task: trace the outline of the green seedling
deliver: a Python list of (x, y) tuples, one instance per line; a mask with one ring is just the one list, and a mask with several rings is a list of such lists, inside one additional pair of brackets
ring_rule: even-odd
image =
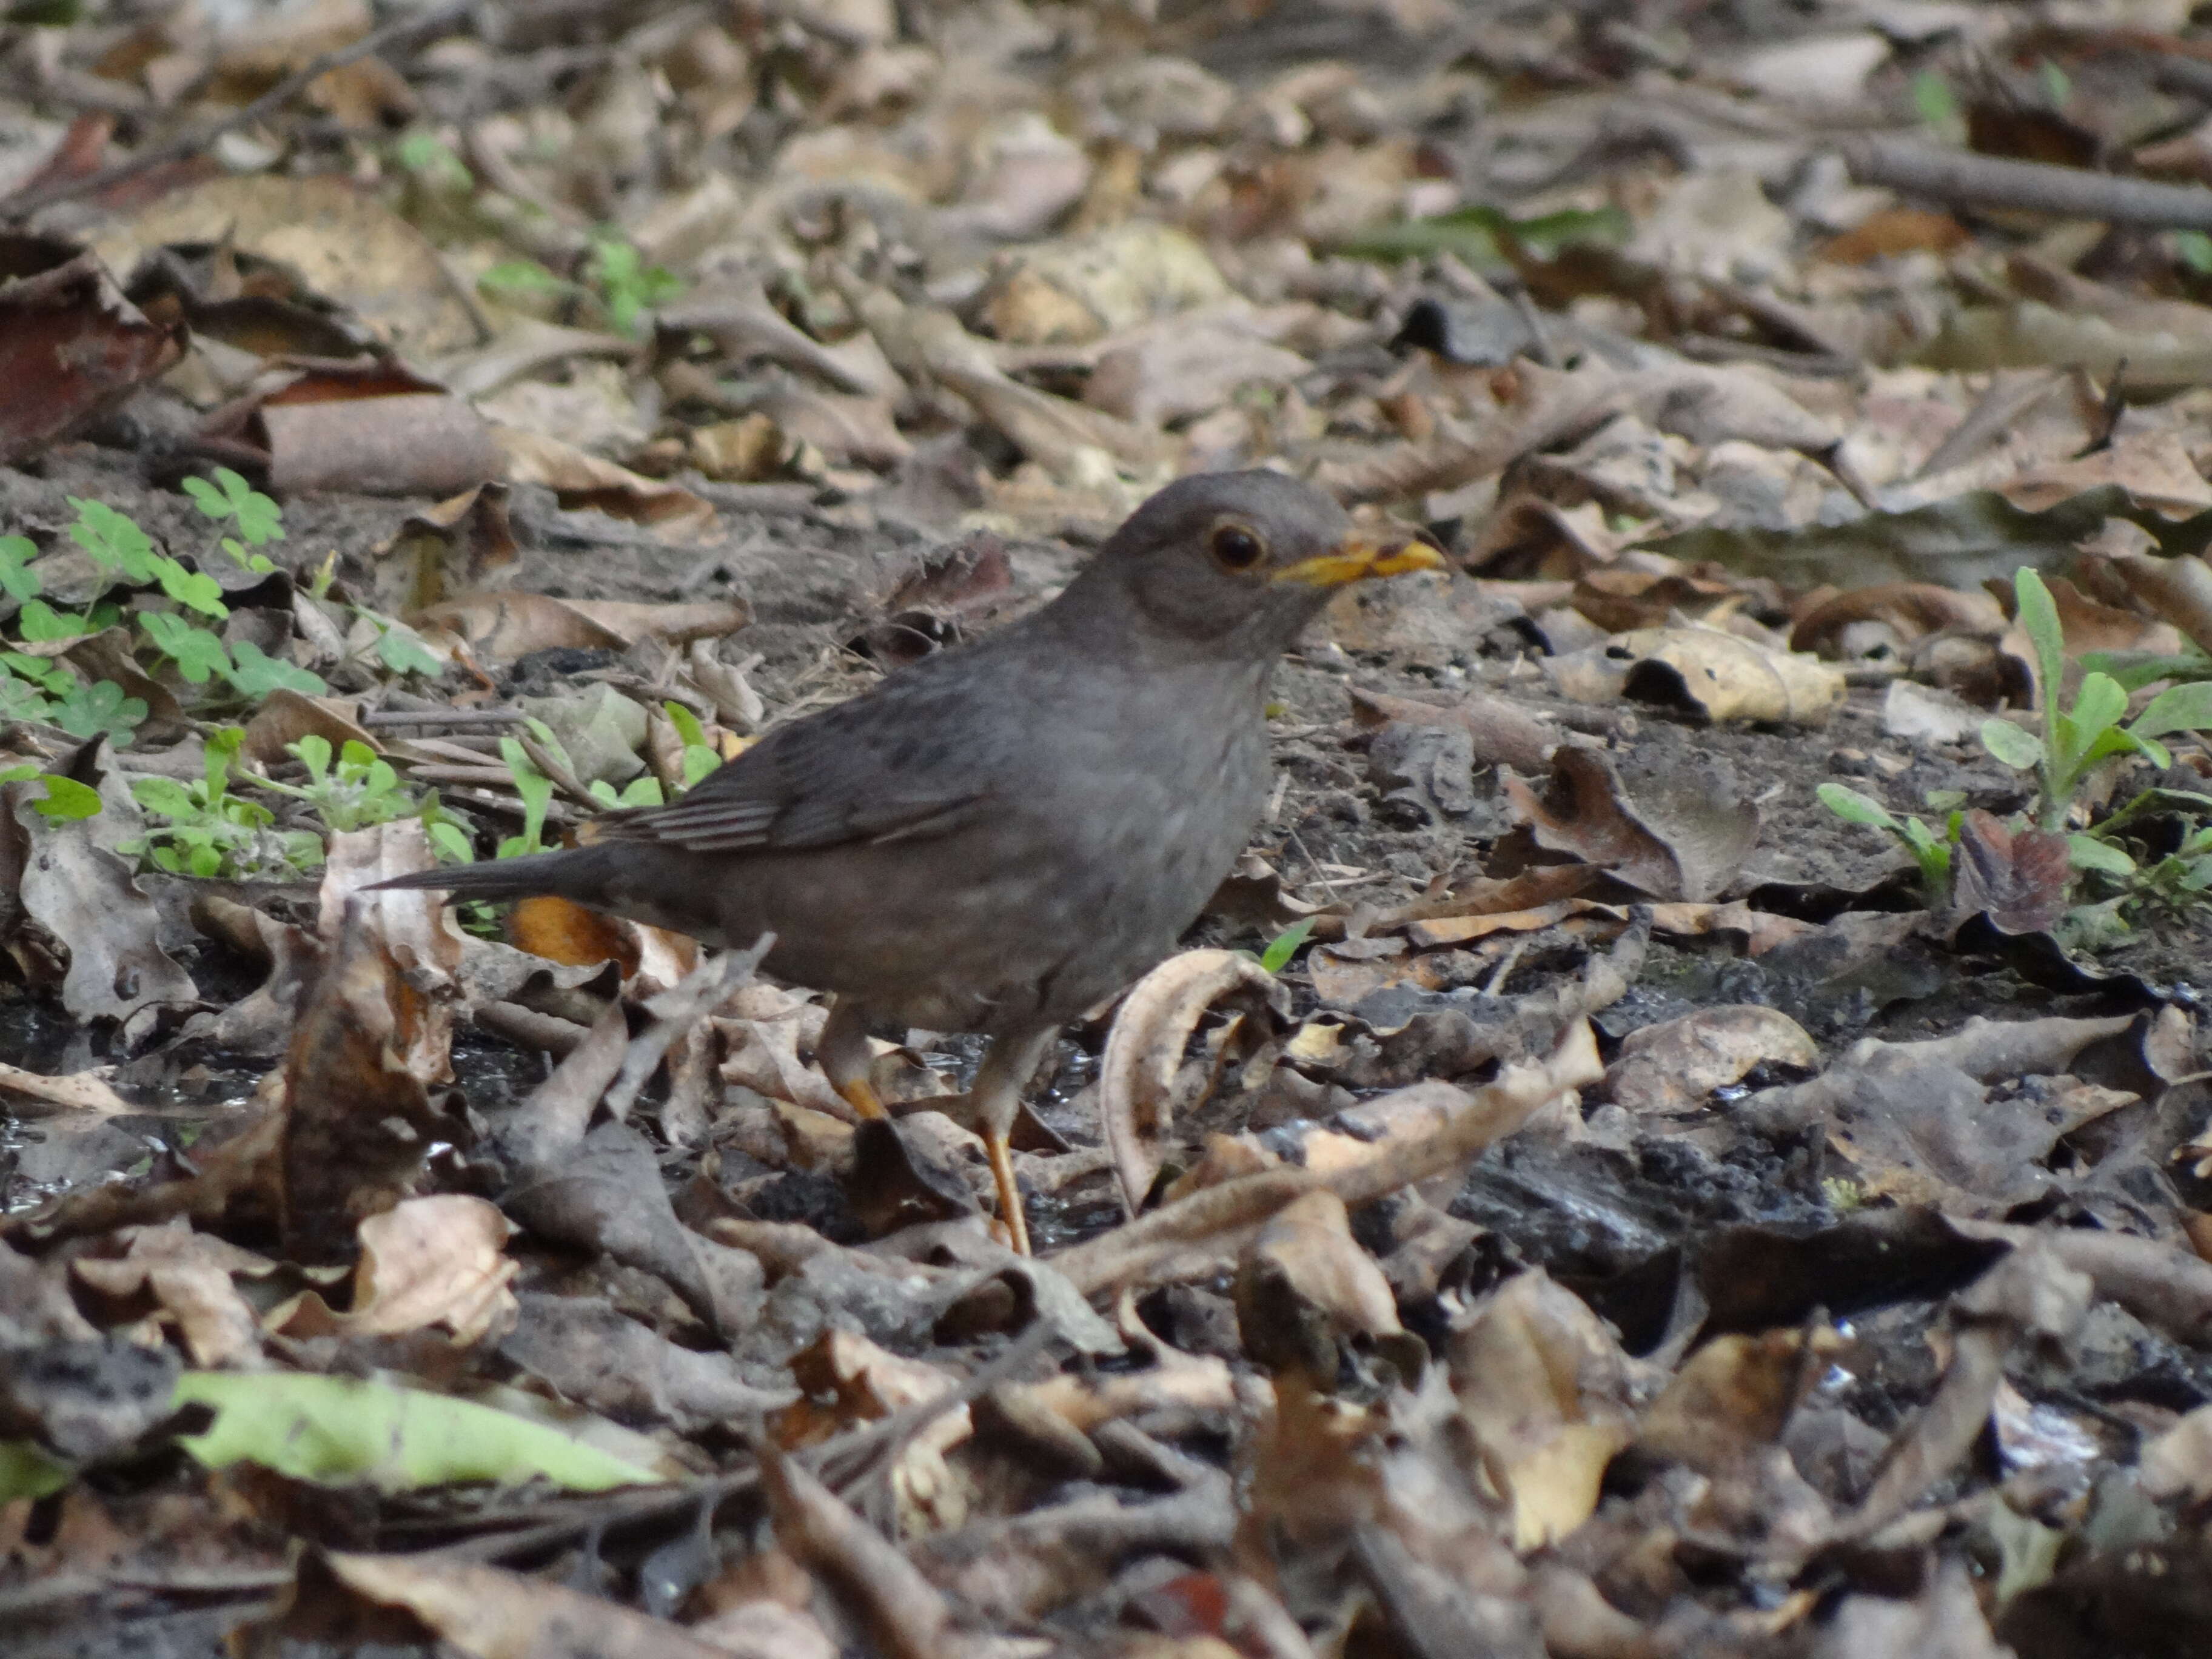
[(556, 299), (580, 295), (583, 290), (536, 261), (520, 258), (501, 261), (486, 269), (477, 278), (477, 287), (488, 298), (516, 302), (531, 299)]
[(591, 795), (608, 808), (618, 810), (661, 805), (665, 804), (665, 797), (659, 781), (648, 773), (635, 779), (619, 793), (605, 780), (594, 780), (588, 786)]
[(1924, 125), (1947, 133), (1960, 125), (1961, 118), (1957, 99), (1948, 82), (1938, 71), (1926, 68), (1914, 75), (1910, 87), (1916, 111)]
[(36, 682), (22, 678), (0, 667), (0, 723), (25, 722), (50, 723), (52, 713), (52, 705)]
[(19, 605), (36, 597), (42, 590), (41, 578), (30, 566), (37, 556), (36, 545), (27, 538), (20, 536), (0, 537), (0, 592)]
[(2212, 825), (2199, 826), (2172, 852), (2137, 874), (2134, 884), (2138, 892), (2152, 901), (2176, 912), (2212, 901)]
[(52, 822), (78, 822), (99, 814), (102, 803), (97, 789), (81, 781), (63, 775), (49, 775), (45, 779), (46, 798), (33, 803), (37, 812)]
[(51, 704), (51, 722), (73, 736), (88, 739), (104, 733), (118, 745), (128, 742), (137, 726), (148, 718), (149, 706), (143, 699), (127, 695), (123, 687), (112, 681), (104, 680), (88, 683), (77, 682)]
[(192, 685), (205, 685), (218, 674), (228, 681), (235, 672), (230, 654), (217, 635), (170, 612), (144, 611), (137, 617), (141, 630), (154, 647), (172, 661), (183, 678)]
[(143, 810), (160, 823), (149, 825), (145, 836), (121, 844), (118, 850), (145, 859), (170, 873), (206, 878), (289, 878), (319, 865), (324, 857), (321, 838), (313, 832), (277, 830), (269, 808), (231, 793), (227, 786), (245, 734), (234, 726), (207, 738), (202, 779), (188, 784), (165, 776), (133, 779), (131, 793)]
[(268, 779), (258, 780), (264, 787), (307, 803), (333, 832), (349, 832), (414, 815), (419, 805), (402, 785), (395, 769), (360, 740), (348, 740), (334, 757), (330, 742), (318, 734), (309, 734), (287, 748), (307, 769), (309, 781), (301, 787)]
[(1951, 893), (1954, 856), (1964, 818), (1954, 800), (1942, 800), (1942, 806), (1949, 810), (1940, 834), (1916, 815), (1899, 818), (1870, 797), (1833, 781), (1821, 784), (1815, 793), (1821, 804), (1846, 822), (1879, 829), (1897, 839), (1911, 855), (1919, 872), (1923, 896), (1931, 908), (1941, 907)]
[[(511, 736), (501, 738), (500, 749), (524, 807), (524, 826), (520, 834), (502, 839), (495, 851), (495, 858), (516, 857), (547, 850), (543, 837), (544, 823), (555, 787), (551, 780), (532, 762), (520, 743)], [(531, 721), (534, 735), (545, 741), (552, 735), (540, 722)]]
[(669, 701), (663, 703), (663, 710), (675, 728), (683, 745), (682, 757), (683, 787), (687, 792), (720, 766), (723, 758), (708, 741), (702, 724), (692, 711), (678, 702)]
[(16, 618), (18, 637), (26, 643), (46, 643), (77, 638), (100, 630), (88, 614), (57, 611), (43, 599), (34, 598), (23, 602)]
[(1277, 934), (1262, 952), (1259, 959), (1261, 967), (1269, 974), (1279, 974), (1288, 964), (1314, 929), (1317, 917), (1307, 916), (1294, 922)]
[(316, 674), (282, 659), (270, 657), (251, 641), (240, 640), (232, 648), (234, 665), (229, 677), (237, 691), (257, 702), (276, 690), (290, 690), (310, 696), (327, 693), (328, 684)]
[(444, 665), (425, 647), (417, 634), (404, 624), (367, 608), (356, 606), (354, 612), (378, 630), (375, 650), (379, 661), (392, 673), (436, 678), (443, 672)]
[[(2061, 707), (2060, 690), (2064, 665), (2061, 623), (2049, 590), (2033, 569), (2022, 567), (2015, 576), (2017, 616), (2036, 653), (2043, 734), (2040, 738), (2008, 720), (1991, 719), (1980, 730), (1984, 745), (2002, 763), (2038, 775), (2037, 823), (2048, 831), (2063, 831), (2079, 787), (2090, 770), (2111, 757), (2138, 753), (2162, 769), (2172, 766), (2172, 756), (2157, 738), (2177, 732), (2212, 728), (2212, 680), (2176, 684), (2160, 695), (2134, 720), (2123, 724), (2130, 696), (2118, 679), (2100, 671), (2085, 673), (2071, 709)], [(2095, 835), (2071, 836), (2077, 867), (2115, 870), (2114, 849)]]
[(218, 521), (231, 520), (245, 545), (237, 538), (225, 537), (219, 542), (223, 550), (245, 568), (258, 574), (269, 574), (276, 568), (268, 556), (249, 550), (285, 538), (281, 524), (281, 509), (272, 499), (253, 489), (243, 477), (229, 468), (217, 468), (213, 483), (195, 477), (184, 479), (183, 486), (205, 517)]
[(472, 190), (475, 181), (468, 167), (449, 146), (431, 132), (417, 131), (400, 138), (394, 153), (400, 167), (430, 188), (457, 193)]
[(664, 267), (647, 264), (636, 246), (617, 234), (605, 231), (595, 237), (585, 270), (586, 278), (599, 295), (614, 328), (623, 333), (635, 333), (645, 313), (675, 298), (684, 290), (682, 281)]

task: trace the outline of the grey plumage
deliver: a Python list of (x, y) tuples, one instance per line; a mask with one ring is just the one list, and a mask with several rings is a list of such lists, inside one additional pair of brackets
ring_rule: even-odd
[(970, 647), (929, 657), (851, 701), (780, 727), (670, 805), (601, 817), (587, 845), (532, 857), (424, 872), (388, 884), (492, 899), (547, 893), (735, 947), (774, 931), (771, 975), (838, 994), (846, 1036), (872, 1022), (984, 1032), (1031, 1064), (1057, 1026), (1118, 991), (1169, 951), (1231, 866), (1263, 811), (1269, 768), (1263, 706), (1271, 668), (1340, 581), (1437, 562), (1398, 547), (1373, 568), (1281, 580), (1284, 570), (1340, 555), (1352, 532), (1343, 510), (1310, 486), (1269, 472), (1194, 476), (1159, 491), (1122, 526), (1056, 600)]

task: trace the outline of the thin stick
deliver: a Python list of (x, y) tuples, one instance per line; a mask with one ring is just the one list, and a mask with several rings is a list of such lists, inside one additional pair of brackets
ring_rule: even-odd
[(455, 709), (410, 711), (379, 710), (365, 714), (360, 723), (369, 727), (417, 726), (460, 726), (519, 723), (528, 717), (521, 711), (504, 709)]
[(19, 219), (59, 201), (100, 193), (173, 161), (180, 160), (205, 149), (224, 133), (250, 125), (276, 112), (321, 76), (378, 53), (400, 39), (426, 30), (442, 28), (463, 20), (474, 9), (474, 0), (458, 0), (430, 11), (395, 21), (347, 46), (321, 54), (250, 104), (161, 143), (143, 148), (126, 161), (79, 178), (62, 179), (0, 202), (0, 213)]
[(2212, 190), (2094, 173), (2076, 168), (1940, 149), (1920, 143), (1861, 140), (1838, 146), (1854, 179), (1956, 205), (2026, 210), (2063, 216), (2154, 228), (2212, 231)]

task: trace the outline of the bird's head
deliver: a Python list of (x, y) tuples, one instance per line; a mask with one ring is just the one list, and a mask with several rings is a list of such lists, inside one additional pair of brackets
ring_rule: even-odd
[(1079, 586), (1105, 591), (1133, 608), (1151, 631), (1204, 648), (1228, 644), (1240, 658), (1271, 659), (1285, 648), (1341, 586), (1372, 578), (1443, 567), (1442, 556), (1408, 531), (1357, 526), (1337, 501), (1307, 483), (1269, 471), (1252, 471), (1187, 477), (1156, 493), (1103, 544)]

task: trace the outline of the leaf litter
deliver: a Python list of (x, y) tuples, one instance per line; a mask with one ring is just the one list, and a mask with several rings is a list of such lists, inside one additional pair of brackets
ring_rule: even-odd
[[(795, 0), (594, 17), (328, 5), (25, 12), (0, 106), (11, 376), (0, 470), (0, 1616), (22, 1653), (439, 1641), (466, 1652), (2092, 1655), (2201, 1645), (2212, 1465), (2212, 1102), (2201, 999), (2212, 953), (2212, 488), (2203, 43), (2186, 16), (1777, 6), (1719, 13), (1360, 3), (1113, 8)], [(504, 916), (358, 890), (383, 875), (554, 845), (601, 811), (672, 799), (765, 731), (1032, 607), (1146, 494), (1180, 472), (1264, 464), (1436, 538), (1449, 571), (1339, 601), (1277, 678), (1269, 817), (1180, 952), (1068, 1037), (1015, 1132), (1037, 1257), (998, 1241), (962, 1037), (872, 1042), (873, 1080), (903, 1133), (858, 1125), (816, 1062), (820, 1003), (678, 936), (538, 902)]]

